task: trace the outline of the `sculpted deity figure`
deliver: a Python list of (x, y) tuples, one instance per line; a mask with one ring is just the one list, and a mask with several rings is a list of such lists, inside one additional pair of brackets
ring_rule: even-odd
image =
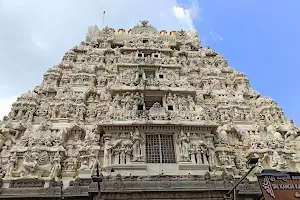
[(119, 149), (120, 151), (119, 156), (120, 164), (126, 164), (126, 150), (127, 150), (125, 145), (122, 143)]
[(57, 177), (61, 169), (61, 157), (59, 153), (59, 151), (57, 151), (52, 161), (52, 165), (51, 170), (49, 177), (49, 178), (53, 178)]
[(247, 158), (246, 153), (242, 151), (238, 151), (240, 152), (237, 152), (235, 162), (237, 168), (239, 172), (237, 173), (246, 172), (247, 170), (247, 164), (246, 166)]
[(299, 129), (296, 126), (293, 122), (293, 120), (289, 120), (287, 124), (287, 131), (285, 135), (285, 139), (287, 143), (288, 143), (295, 140), (298, 134)]
[(130, 164), (132, 155), (132, 148), (133, 144), (131, 140), (127, 138), (126, 134), (125, 133), (121, 133), (120, 136), (121, 139), (114, 141), (112, 151), (113, 149), (114, 155), (114, 159), (115, 159), (114, 163), (117, 164)]
[(256, 135), (260, 133), (258, 132), (261, 132), (263, 130), (258, 121), (256, 119), (255, 121), (252, 126), (253, 126), (255, 136)]
[(17, 163), (17, 156), (15, 151), (12, 156), (11, 156), (7, 165), (6, 164), (6, 169), (5, 178), (9, 179), (13, 177), (13, 171), (15, 170)]
[(36, 152), (26, 152), (24, 155), (23, 165), (25, 170), (23, 174), (21, 175), (23, 176), (32, 175), (35, 170), (38, 163), (37, 164), (37, 159), (39, 154)]
[(48, 138), (46, 139), (50, 138), (51, 134), (51, 129), (50, 131), (52, 124), (51, 126), (51, 122), (43, 121), (45, 122), (41, 122), (34, 135), (37, 138)]
[(50, 113), (51, 117), (52, 118), (57, 118), (58, 107), (55, 105), (51, 108), (51, 115)]
[(112, 145), (110, 137), (105, 137), (104, 140), (104, 166), (110, 165), (111, 163), (112, 155), (112, 151), (113, 145)]
[(208, 154), (208, 162), (210, 166), (215, 166), (216, 164), (216, 159), (215, 148), (213, 142), (213, 138), (207, 138), (207, 142)]
[(278, 130), (278, 126), (276, 125), (271, 124), (266, 128), (267, 130), (267, 132), (271, 138), (269, 139), (273, 139), (273, 144), (271, 145), (282, 147), (284, 146), (284, 140), (280, 132), (276, 131)]
[(271, 168), (279, 170), (281, 169), (285, 169), (287, 165), (286, 160), (282, 158), (282, 156), (275, 150), (271, 151), (273, 152), (269, 152), (265, 153), (264, 158), (261, 160), (263, 160), (268, 157), (269, 158), (269, 162), (268, 163)]
[(98, 134), (97, 126), (94, 126), (92, 129), (88, 130), (86, 136), (85, 135), (85, 140), (92, 142), (90, 143), (95, 143), (95, 144), (99, 142), (100, 138), (100, 134)]
[(241, 117), (239, 110), (237, 108), (233, 108), (233, 120), (239, 120), (241, 119), (240, 115)]
[(98, 159), (97, 160), (97, 155), (94, 153), (93, 152), (90, 156), (89, 169), (91, 170), (91, 174), (92, 176), (94, 172), (98, 164), (99, 167), (100, 165), (100, 163)]
[(227, 110), (224, 110), (220, 115), (220, 117), (221, 121), (225, 121), (229, 119), (229, 115)]
[(221, 126), (218, 127), (216, 133), (217, 131), (219, 142), (219, 143), (224, 144), (228, 144), (229, 140), (228, 135), (228, 131), (232, 131), (234, 127), (233, 126), (231, 123), (229, 124), (225, 124)]
[(121, 109), (121, 106), (120, 101), (121, 103), (121, 98), (119, 94), (117, 93), (114, 97), (113, 101), (113, 105), (114, 105), (116, 109)]
[(198, 144), (196, 149), (196, 153), (197, 163), (200, 164), (208, 164), (207, 153), (208, 151), (207, 146), (204, 141), (200, 140), (197, 141)]
[(38, 116), (48, 118), (50, 113), (50, 109), (49, 109), (50, 107), (48, 103), (47, 102), (43, 102), (40, 106), (40, 108), (38, 110), (37, 114)]
[(1, 154), (0, 155), (2, 158), (7, 157), (7, 158), (11, 156), (11, 155), (9, 151), (8, 146), (4, 145), (2, 148)]
[(12, 108), (9, 114), (8, 113), (8, 117), (11, 119), (14, 119), (15, 118), (18, 111), (18, 107), (13, 104)]
[(189, 94), (187, 98), (187, 99), (189, 103), (189, 110), (191, 111), (195, 111), (195, 103), (193, 99)]
[(227, 168), (230, 168), (234, 166), (234, 165), (233, 161), (231, 157), (228, 153), (229, 152), (222, 151), (220, 152), (219, 153), (219, 160), (221, 165)]
[(80, 168), (78, 169), (83, 170), (89, 169), (89, 164), (87, 160), (83, 160), (85, 161), (81, 162)]
[[(2, 148), (3, 144), (8, 140), (12, 141), (10, 142), (14, 144), (16, 143), (15, 136), (13, 134), (17, 133), (16, 132), (14, 129), (10, 128), (9, 124), (4, 124), (4, 126), (3, 124), (1, 128), (0, 126), (0, 148)], [(1, 129), (2, 127), (2, 130)], [(1, 133), (2, 132), (2, 135)]]
[(78, 162), (77, 158), (73, 157), (68, 157), (64, 162), (65, 169), (68, 171), (72, 171), (76, 169), (77, 169)]
[(116, 164), (120, 164), (120, 155), (121, 151), (120, 150), (120, 146), (115, 146), (112, 150), (112, 156), (110, 157), (114, 157), (114, 159), (113, 163)]
[(187, 133), (187, 134), (182, 131), (184, 130), (181, 130), (178, 140), (179, 144), (180, 152), (180, 161), (184, 162), (188, 162), (190, 161), (189, 150), (190, 137), (190, 133)]
[(61, 118), (68, 118), (70, 116), (71, 104), (69, 103), (65, 103), (60, 107), (59, 116)]
[(167, 118), (167, 114), (165, 108), (161, 106), (162, 105), (158, 102), (154, 103), (152, 107), (149, 110), (149, 115), (150, 119), (157, 120), (161, 120)]
[(208, 159), (207, 155), (208, 151), (207, 144), (196, 135), (195, 133), (190, 136), (190, 141), (191, 139), (189, 146), (189, 158), (190, 158), (192, 163), (195, 164), (208, 164)]
[(131, 139), (133, 144), (132, 151), (133, 149), (132, 155), (133, 153), (133, 159), (131, 160), (136, 161), (142, 161), (143, 159), (142, 144), (143, 141), (144, 143), (144, 140), (141, 135), (138, 128), (136, 128), (134, 133), (131, 133)]
[(33, 120), (34, 115), (36, 110), (37, 109), (33, 107), (29, 107), (27, 108), (26, 119), (30, 122), (34, 121)]
[(17, 111), (16, 119), (19, 120), (24, 116), (24, 108), (19, 108), (18, 113)]
[(86, 110), (84, 106), (81, 105), (77, 107), (75, 116), (76, 118), (77, 119), (83, 121), (85, 117)]

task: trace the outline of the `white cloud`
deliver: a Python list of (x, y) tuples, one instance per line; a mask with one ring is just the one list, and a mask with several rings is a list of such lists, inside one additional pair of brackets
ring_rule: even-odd
[(185, 8), (181, 6), (177, 6), (179, 5), (173, 7), (173, 12), (175, 17), (177, 18), (178, 22), (184, 26), (190, 28), (188, 29), (192, 29), (194, 28), (194, 24), (193, 22), (196, 17), (199, 17), (198, 19), (202, 19), (197, 15), (200, 13), (198, 13), (199, 9), (199, 5), (195, 1), (188, 5), (188, 8)]
[(47, 44), (46, 44), (45, 40), (44, 40), (40, 38), (35, 35), (32, 35), (32, 40), (35, 45), (41, 50), (43, 50), (47, 48)]
[(12, 103), (16, 101), (17, 97), (15, 96), (11, 97), (3, 98), (0, 99), (0, 120), (2, 120), (2, 118), (10, 112), (12, 105)]
[(223, 37), (219, 35), (215, 32), (214, 31), (210, 31), (209, 35), (210, 35), (212, 40), (215, 41), (223, 41)]

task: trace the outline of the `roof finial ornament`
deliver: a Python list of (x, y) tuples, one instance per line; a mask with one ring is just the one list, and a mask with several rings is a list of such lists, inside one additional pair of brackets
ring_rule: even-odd
[(103, 11), (103, 16), (101, 29), (103, 29), (104, 22), (105, 18), (105, 11)]
[(185, 31), (182, 29), (179, 31), (178, 32), (180, 36), (184, 36), (185, 35)]
[(143, 27), (147, 27), (149, 22), (150, 21), (145, 20), (141, 20), (140, 22), (142, 26)]

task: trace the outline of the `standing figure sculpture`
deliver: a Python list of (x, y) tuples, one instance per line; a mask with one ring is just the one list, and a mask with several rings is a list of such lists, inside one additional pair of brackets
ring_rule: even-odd
[(111, 139), (108, 137), (104, 138), (105, 142), (104, 143), (104, 166), (110, 165), (111, 164), (112, 152), (113, 145), (111, 143)]
[(208, 162), (210, 166), (215, 166), (216, 164), (216, 159), (215, 148), (213, 143), (213, 139), (212, 138), (208, 138), (207, 141), (207, 146), (208, 150), (207, 155), (208, 153)]
[(51, 170), (49, 177), (50, 178), (54, 178), (58, 176), (61, 169), (61, 155), (60, 157), (59, 151), (57, 151), (52, 161), (52, 165)]
[(98, 159), (97, 160), (97, 155), (93, 153), (90, 155), (90, 159), (89, 168), (91, 171), (91, 175), (93, 175), (96, 168), (98, 164), (99, 167), (100, 165), (100, 163)]
[(180, 161), (184, 162), (188, 162), (190, 161), (189, 150), (190, 135), (189, 133), (185, 134), (183, 131), (182, 129), (180, 135), (178, 139), (180, 151)]
[(15, 169), (17, 162), (17, 156), (15, 151), (14, 153), (10, 158), (8, 164), (6, 165), (6, 169), (5, 178), (7, 178), (8, 179), (13, 177), (13, 172)]
[(141, 145), (144, 140), (143, 140), (142, 136), (141, 136), (139, 131), (138, 128), (136, 128), (134, 133), (132, 134), (131, 134), (133, 146), (132, 148), (133, 152), (132, 155), (133, 153), (133, 159), (131, 160), (136, 161), (142, 161), (143, 159), (143, 154)]

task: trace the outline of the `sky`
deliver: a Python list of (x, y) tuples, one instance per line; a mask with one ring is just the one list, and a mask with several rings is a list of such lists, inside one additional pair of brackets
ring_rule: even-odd
[(89, 25), (95, 25), (102, 26), (103, 12), (105, 10), (104, 26), (112, 27), (116, 29), (123, 28), (127, 30), (139, 23), (140, 20), (147, 20), (159, 30), (197, 29), (203, 46), (209, 46), (225, 57), (233, 68), (246, 74), (250, 81), (251, 86), (263, 95), (267, 95), (276, 101), (283, 110), (289, 119), (293, 119), (296, 124), (300, 126), (300, 78), (300, 68), (298, 64), (298, 57), (300, 42), (300, 27), (298, 21), (300, 17), (300, 0), (294, 0), (281, 1), (277, 0), (158, 0), (53, 0), (49, 1), (31, 0), (0, 0), (0, 119), (9, 112), (12, 104), (21, 94), (33, 89), (42, 82), (43, 74), (50, 68), (60, 62), (65, 52), (85, 40), (85, 34)]

